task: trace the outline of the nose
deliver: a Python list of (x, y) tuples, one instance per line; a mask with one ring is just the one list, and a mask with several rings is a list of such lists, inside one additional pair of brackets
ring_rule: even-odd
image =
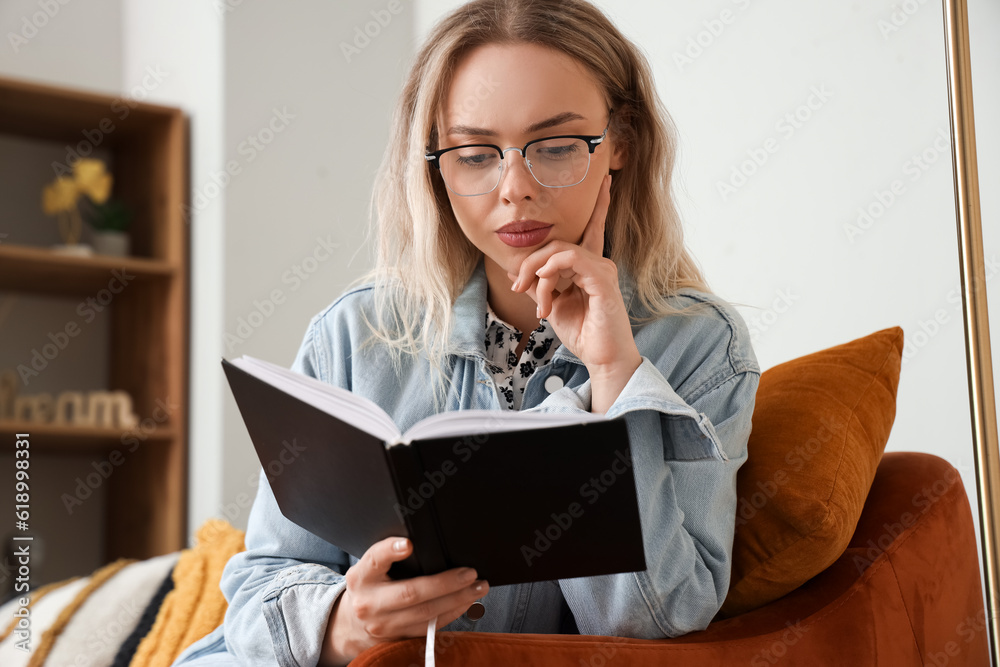
[[(504, 150), (504, 158), (502, 165), (500, 188), (502, 196), (510, 200), (520, 199), (535, 193), (540, 186), (531, 173), (526, 159), (520, 148), (511, 147)], [(516, 158), (512, 155), (507, 154), (513, 150), (521, 159)]]

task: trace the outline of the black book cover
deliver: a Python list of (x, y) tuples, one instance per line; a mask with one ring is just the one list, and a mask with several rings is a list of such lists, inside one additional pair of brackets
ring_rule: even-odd
[(358, 558), (373, 544), (391, 535), (411, 538), (415, 549), (409, 558), (393, 565), (389, 575), (398, 578), (429, 574), (460, 566), (472, 566), (491, 586), (642, 570), (646, 569), (627, 429), (623, 418), (526, 430), (472, 433), (458, 437), (416, 439), (408, 444), (391, 444), (297, 398), (223, 359), (224, 371), (281, 512), (286, 518)]

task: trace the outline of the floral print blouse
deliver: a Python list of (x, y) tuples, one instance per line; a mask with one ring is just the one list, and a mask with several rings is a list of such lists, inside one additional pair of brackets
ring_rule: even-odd
[(546, 319), (541, 319), (538, 327), (531, 332), (527, 343), (519, 358), (515, 356), (515, 349), (522, 338), (522, 333), (499, 318), (487, 302), (485, 317), (485, 348), (487, 361), (486, 366), (493, 378), (501, 405), (511, 410), (520, 410), (525, 385), (538, 366), (548, 365), (560, 342), (554, 330)]

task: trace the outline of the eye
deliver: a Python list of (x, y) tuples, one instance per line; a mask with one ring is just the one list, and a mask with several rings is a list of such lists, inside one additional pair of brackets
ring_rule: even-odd
[(498, 158), (498, 154), (495, 151), (486, 149), (482, 147), (469, 147), (454, 151), (454, 162), (459, 166), (474, 169), (478, 169), (494, 165)]
[(542, 153), (547, 156), (556, 157), (572, 154), (578, 150), (578, 146), (574, 145), (568, 145), (564, 146), (548, 147), (542, 149)]
[(532, 152), (539, 158), (547, 160), (562, 160), (573, 157), (580, 152), (586, 149), (586, 147), (582, 140), (574, 139), (554, 139), (541, 142), (532, 146)]
[(459, 156), (457, 161), (461, 164), (466, 165), (479, 165), (489, 159), (491, 155), (483, 153), (485, 154), (478, 154), (470, 156)]

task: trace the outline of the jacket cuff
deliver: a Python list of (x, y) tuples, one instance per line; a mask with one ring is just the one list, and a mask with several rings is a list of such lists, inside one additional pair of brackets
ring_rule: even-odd
[(688, 459), (711, 458), (724, 461), (728, 460), (714, 426), (705, 414), (699, 412), (679, 396), (657, 367), (644, 355), (641, 363), (605, 414), (609, 420), (632, 412), (650, 410), (660, 413), (662, 428), (667, 432), (674, 453), (668, 458)]
[(651, 409), (670, 414), (690, 416), (697, 415), (696, 411), (681, 398), (649, 358), (642, 356), (642, 361), (616, 399), (608, 409), (607, 416), (612, 418), (631, 411), (642, 409)]
[(276, 660), (281, 667), (297, 667), (317, 664), (322, 650), (331, 611), (338, 597), (346, 588), (346, 580), (344, 576), (325, 566), (315, 563), (304, 563), (281, 571), (275, 577), (262, 599), (264, 617), (270, 634)]

